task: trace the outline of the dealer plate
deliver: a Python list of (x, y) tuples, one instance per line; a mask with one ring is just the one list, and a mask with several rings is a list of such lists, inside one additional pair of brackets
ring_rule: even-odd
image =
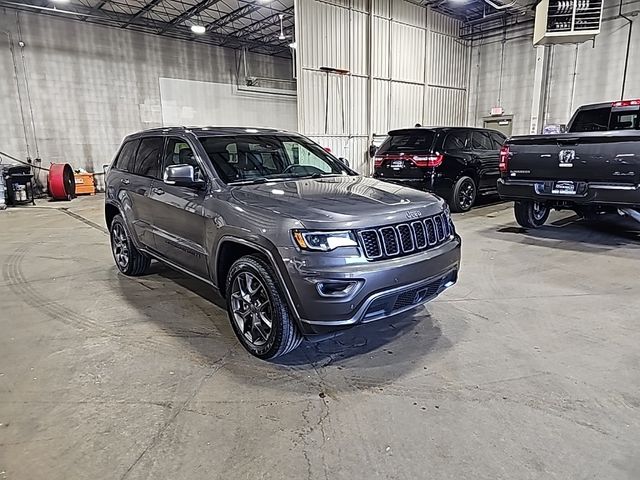
[(576, 195), (576, 184), (571, 181), (556, 181), (552, 189), (552, 194), (567, 195)]

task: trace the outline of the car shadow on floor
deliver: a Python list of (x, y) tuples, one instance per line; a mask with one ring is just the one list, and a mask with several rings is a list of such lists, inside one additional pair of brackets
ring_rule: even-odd
[(611, 251), (624, 247), (633, 249), (640, 248), (640, 224), (628, 218), (613, 214), (604, 216), (594, 221), (587, 221), (575, 215), (565, 215), (550, 221), (542, 227), (535, 229), (526, 229), (514, 224), (504, 225), (497, 228), (488, 228), (479, 233), (491, 238), (510, 241), (531, 245), (542, 246), (573, 251), (598, 253)]
[(330, 363), (369, 366), (379, 362), (389, 365), (414, 361), (423, 357), (433, 349), (441, 336), (441, 329), (433, 320), (424, 307), (419, 307), (412, 311), (386, 319), (360, 325), (337, 333), (331, 338), (325, 338), (319, 341), (312, 340), (304, 342), (299, 349), (275, 361), (281, 365), (296, 366), (309, 364), (324, 365)]
[(477, 208), (493, 206), (509, 203), (507, 201), (503, 200), (496, 194), (486, 194), (488, 195), (479, 196), (476, 201), (472, 209)]
[[(449, 348), (451, 342), (442, 338), (441, 329), (423, 306), (414, 310), (394, 317), (354, 327), (331, 336), (326, 336), (319, 340), (305, 340), (300, 347), (287, 355), (270, 361), (272, 365), (306, 371), (332, 364), (351, 369), (380, 367), (379, 373), (381, 382), (391, 381), (433, 351)], [(130, 282), (135, 280), (120, 276), (120, 287), (123, 297), (135, 308), (146, 315), (149, 320), (160, 325), (161, 330), (175, 338), (180, 336), (190, 349), (210, 362), (218, 361), (222, 350), (243, 351), (231, 328), (226, 311), (226, 301), (209, 285), (154, 261), (148, 275), (139, 278), (139, 282), (147, 288), (163, 289), (155, 295), (163, 296), (164, 306), (149, 310), (150, 299), (144, 294), (144, 290), (131, 288)], [(168, 313), (168, 303), (177, 302), (176, 309)], [(183, 288), (197, 296), (179, 295)], [(249, 362), (261, 362), (251, 358), (247, 355)]]

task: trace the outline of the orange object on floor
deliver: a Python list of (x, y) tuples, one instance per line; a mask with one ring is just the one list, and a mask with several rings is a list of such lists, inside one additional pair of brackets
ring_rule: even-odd
[(95, 183), (93, 173), (74, 173), (75, 183), (75, 191), (76, 195), (94, 195), (96, 190), (95, 189)]

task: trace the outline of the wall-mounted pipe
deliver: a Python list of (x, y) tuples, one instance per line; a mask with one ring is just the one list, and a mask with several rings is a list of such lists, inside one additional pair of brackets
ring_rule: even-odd
[(632, 37), (633, 21), (623, 13), (622, 14), (623, 0), (620, 0), (619, 9), (619, 18), (622, 18), (628, 22), (629, 29), (628, 30), (628, 34), (624, 66), (622, 79), (621, 94), (621, 100), (624, 100), (626, 83), (628, 69), (630, 50)]
[(575, 57), (572, 76), (573, 76), (572, 81), (571, 88), (570, 103), (567, 118), (570, 118), (573, 112), (574, 108), (575, 93), (577, 80), (578, 70), (579, 48), (579, 44), (575, 44)]
[(7, 37), (14, 70), (14, 77), (16, 85), (17, 93), (22, 125), (25, 144), (26, 148), (27, 158), (31, 158), (30, 147), (23, 104), (20, 86), (18, 71), (15, 55), (15, 48), (12, 36), (10, 32), (6, 31), (2, 31)]
[(30, 121), (32, 129), (36, 157), (36, 161), (40, 162), (40, 157), (35, 120), (29, 82), (29, 72), (26, 61), (24, 51), (25, 44), (22, 40), (22, 35), (20, 23), (20, 18), (18, 12), (16, 12), (16, 23), (22, 64), (22, 68), (24, 75), (24, 81), (30, 115)]
[[(505, 25), (503, 19), (503, 25), (496, 26), (470, 33), (466, 33), (459, 35), (463, 39), (469, 39), (478, 40), (482, 38), (487, 38), (493, 36), (502, 36)], [(506, 26), (509, 30), (509, 34), (519, 29), (526, 28), (530, 28), (533, 24), (533, 19), (529, 20), (520, 20), (512, 23), (508, 23)]]
[(41, 11), (48, 11), (48, 12), (64, 14), (75, 16), (94, 18), (104, 18), (104, 16), (95, 15), (84, 13), (77, 12), (55, 8), (45, 7), (34, 5), (22, 3), (8, 2), (0, 2), (0, 6), (8, 7), (11, 8), (16, 6), (21, 7), (33, 9)]

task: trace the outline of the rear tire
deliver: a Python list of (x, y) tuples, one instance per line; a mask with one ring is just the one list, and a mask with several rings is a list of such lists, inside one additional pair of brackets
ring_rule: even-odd
[(301, 343), (303, 338), (293, 320), (275, 275), (270, 265), (258, 255), (249, 255), (241, 258), (232, 265), (226, 280), (226, 295), (228, 315), (234, 332), (241, 343), (248, 352), (257, 357), (266, 360), (284, 355), (296, 349)]
[(452, 211), (457, 213), (469, 211), (476, 201), (477, 195), (477, 186), (475, 181), (470, 176), (463, 176), (455, 183), (449, 203)]
[(122, 216), (118, 214), (112, 220), (110, 227), (110, 238), (112, 251), (115, 263), (118, 268), (124, 275), (131, 276), (139, 276), (143, 275), (147, 272), (151, 262), (151, 258), (141, 253), (134, 245), (130, 237)]
[(532, 228), (532, 229), (541, 227), (547, 220), (550, 213), (550, 209), (542, 203), (530, 201), (517, 201), (514, 205), (514, 213), (517, 223), (524, 228)]

